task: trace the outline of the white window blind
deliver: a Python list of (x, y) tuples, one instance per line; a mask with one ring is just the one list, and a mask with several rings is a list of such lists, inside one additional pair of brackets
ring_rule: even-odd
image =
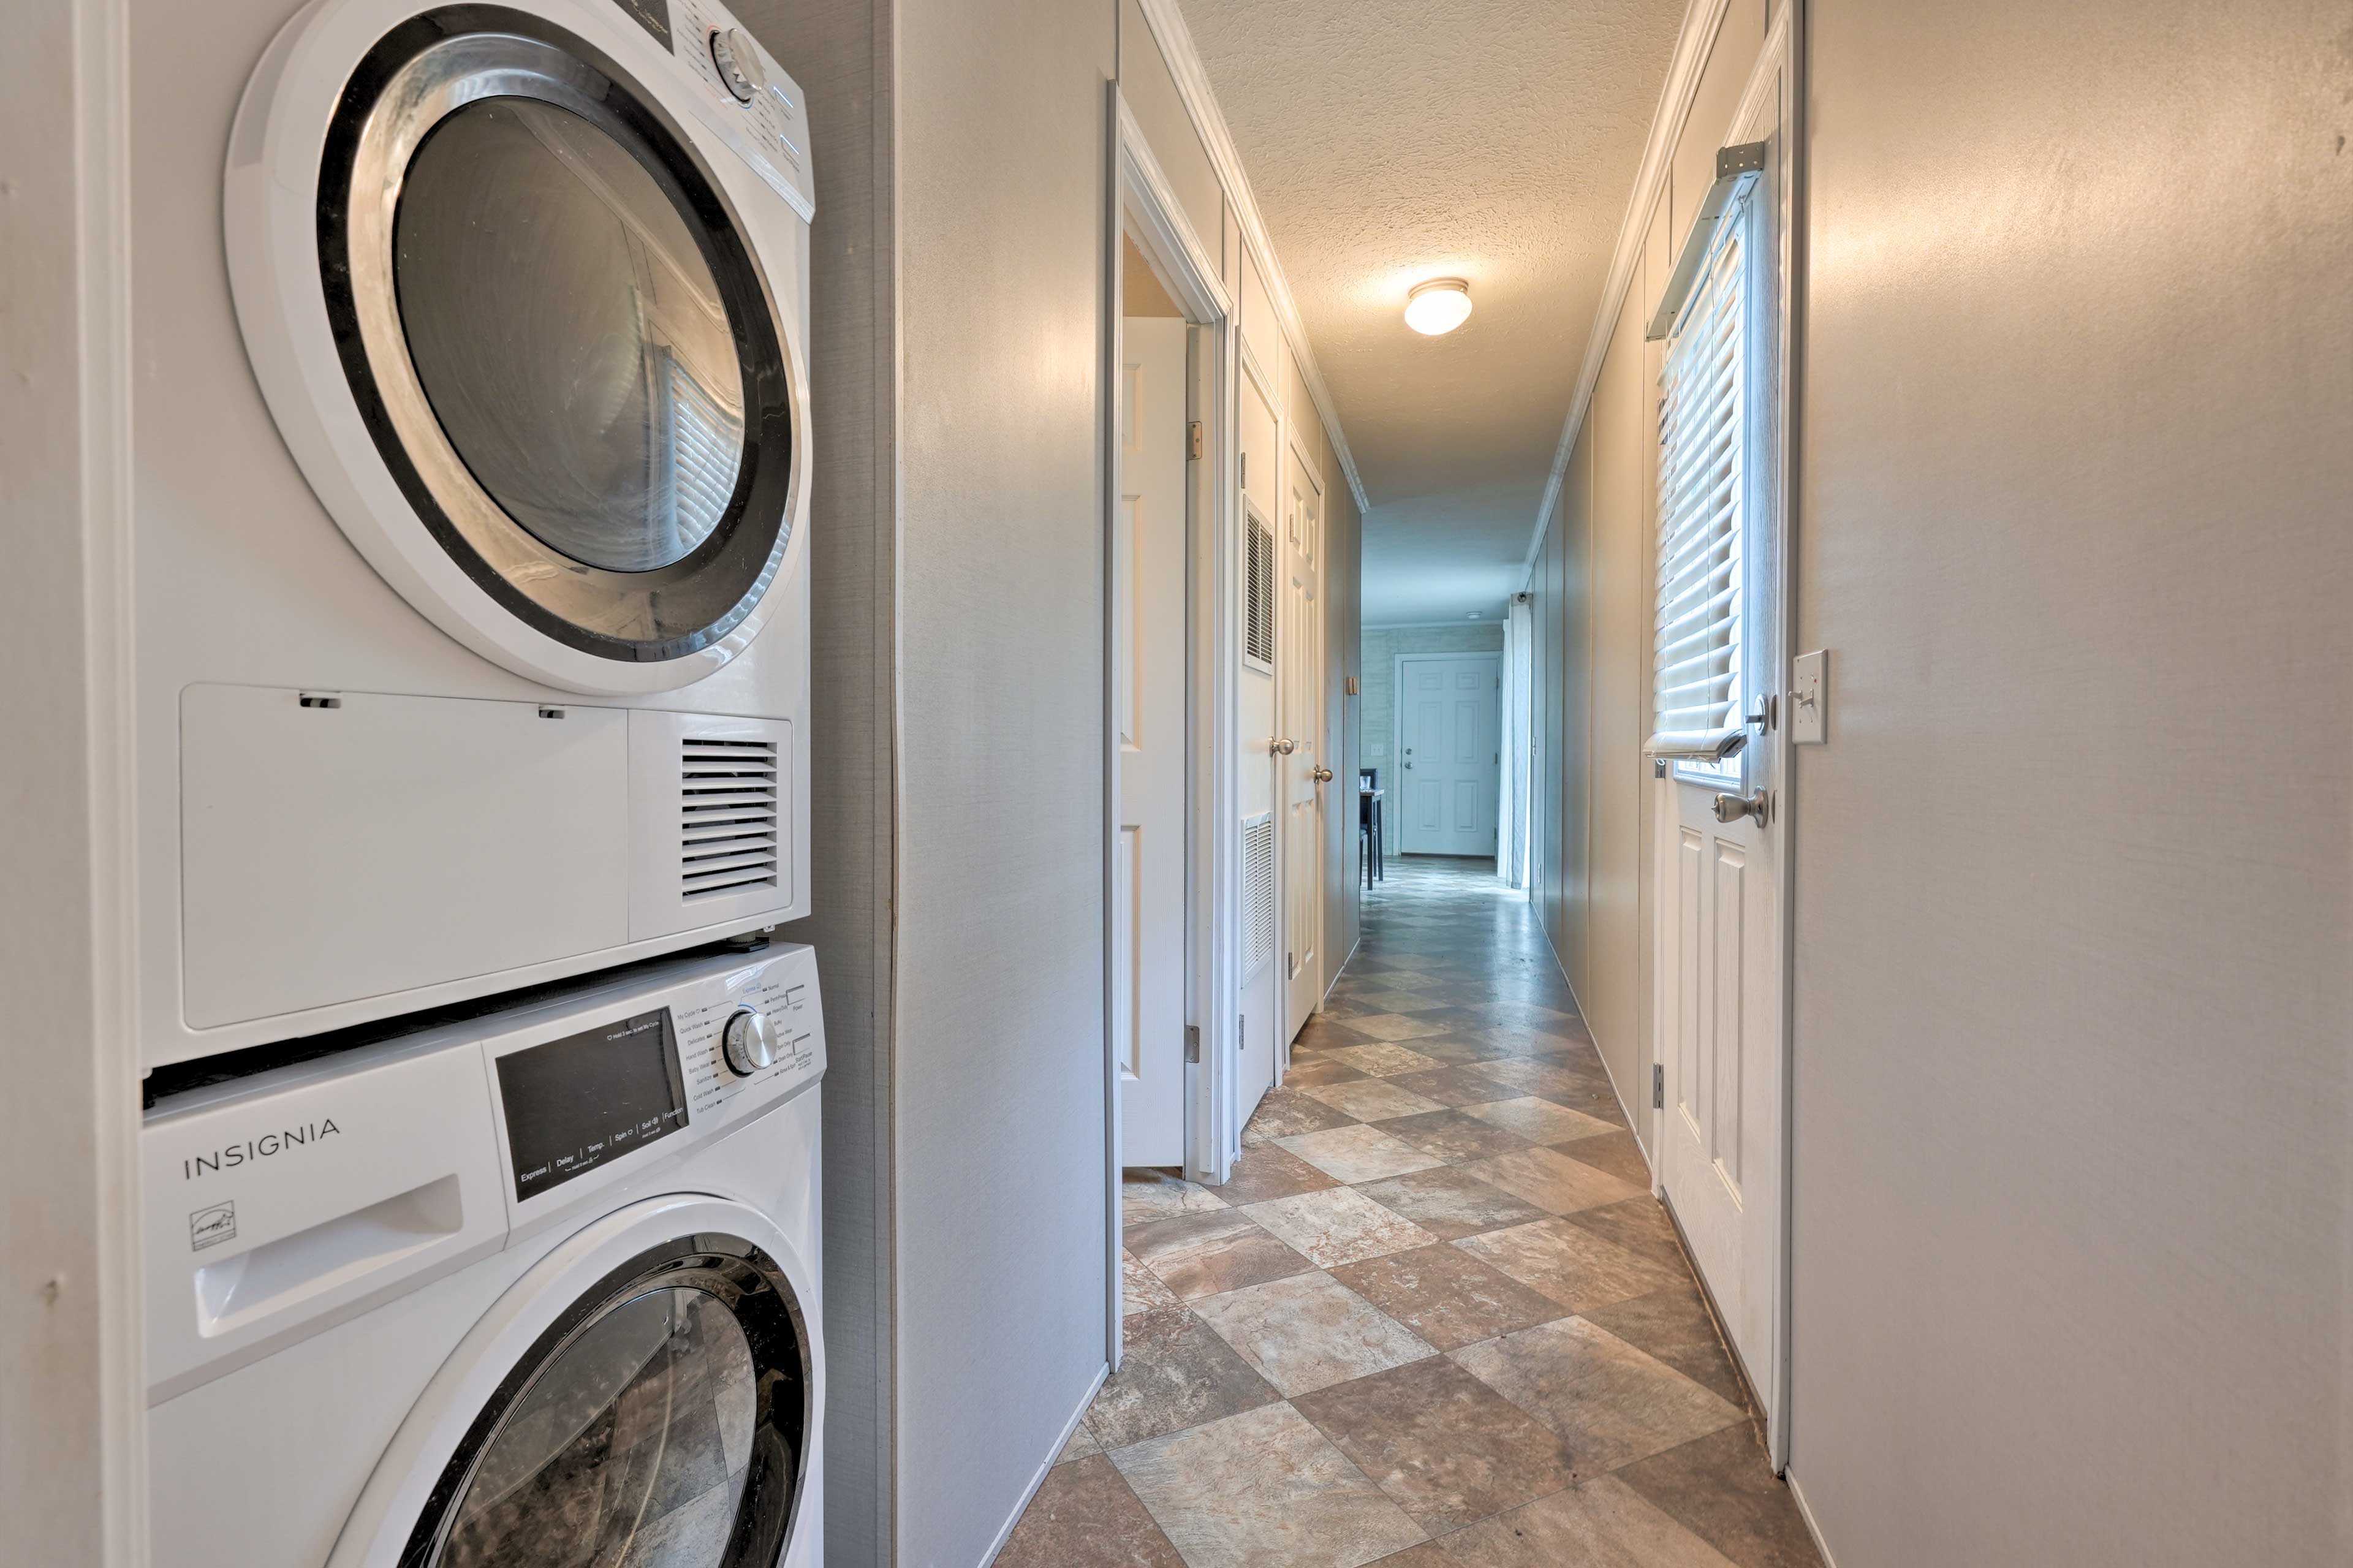
[[(1745, 201), (1719, 225), (1716, 241), (1665, 355), (1660, 407), (1659, 551), (1654, 631), (1654, 731), (1662, 735), (1719, 731), (1742, 723), (1744, 543), (1747, 435)], [(1737, 760), (1715, 767), (1685, 763), (1681, 771), (1710, 777), (1737, 777)]]

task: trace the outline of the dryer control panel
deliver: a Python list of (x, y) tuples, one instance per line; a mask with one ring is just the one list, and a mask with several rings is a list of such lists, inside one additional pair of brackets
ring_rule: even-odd
[[(567, 984), (533, 1001), (192, 1090), (158, 1103), (142, 1130), (150, 1402), (159, 1403), (477, 1258), (565, 1215), (629, 1198), (627, 1188), (815, 1085), (826, 1062), (814, 952), (803, 944), (781, 944), (757, 952), (650, 962), (608, 980)], [(728, 1050), (730, 1022), (765, 1042), (757, 1053)]]
[(707, 119), (807, 220), (814, 220), (814, 185), (805, 101), (797, 86), (776, 61), (718, 0), (612, 0), (705, 88)]

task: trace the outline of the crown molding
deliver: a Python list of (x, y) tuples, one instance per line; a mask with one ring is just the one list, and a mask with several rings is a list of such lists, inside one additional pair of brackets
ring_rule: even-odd
[[(1244, 244), (1250, 247), (1267, 285), (1277, 316), (1361, 515), (1370, 508), (1350, 449), (1240, 156), (1176, 0), (1138, 0), (1236, 217)], [(1702, 0), (1720, 7), (1728, 0)]]
[(1578, 377), (1532, 529), (1520, 580), (1524, 588), (1529, 579), (1572, 455), (1576, 437), (1587, 415), (1612, 335), (1611, 329), (1632, 284), (1649, 217), (1670, 172), (1674, 147), (1688, 116), (1710, 48), (1729, 7), (1730, 0), (1691, 0), (1651, 126), (1592, 327)]

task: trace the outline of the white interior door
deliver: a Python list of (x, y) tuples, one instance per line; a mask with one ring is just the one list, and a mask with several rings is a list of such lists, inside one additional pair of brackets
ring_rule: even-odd
[(1281, 662), (1282, 728), (1293, 749), (1280, 759), (1282, 782), (1285, 926), (1286, 1043), (1303, 1026), (1322, 1000), (1322, 894), (1325, 786), (1332, 773), (1323, 759), (1324, 650), (1319, 582), (1322, 491), (1315, 476), (1294, 452), (1288, 459), (1285, 502), (1282, 658)]
[(1233, 938), (1239, 950), (1239, 1048), (1234, 1066), (1234, 1126), (1244, 1126), (1275, 1078), (1282, 1048), (1285, 996), (1280, 847), (1282, 837), (1279, 676), (1285, 656), (1278, 642), (1281, 563), (1281, 426), (1275, 401), (1249, 360), (1243, 360), (1238, 423), (1241, 498), (1237, 522), (1240, 579), (1236, 584), (1235, 619), (1242, 644), (1236, 693), (1236, 794), (1240, 822), (1240, 922)]
[(1404, 809), (1398, 826), (1399, 848), (1406, 853), (1492, 858), (1496, 852), (1500, 752), (1500, 655), (1492, 653), (1403, 657), (1398, 668), (1400, 759)]
[(1114, 655), (1113, 706), (1117, 751), (1119, 828), (1113, 867), (1113, 1030), (1119, 1072), (1124, 1164), (1175, 1167), (1185, 1163), (1186, 711), (1187, 603), (1187, 323), (1176, 318), (1124, 319), (1119, 437), (1120, 493), (1113, 542)]
[[(1779, 1252), (1782, 1206), (1781, 1032), (1783, 948), (1778, 734), (1752, 726), (1741, 751), (1716, 766), (1679, 763), (1652, 787), (1663, 792), (1657, 869), (1659, 1060), (1664, 1090), (1657, 1133), (1659, 1177), (1746, 1372), (1768, 1411), (1778, 1397), (1775, 1277)], [(1667, 350), (1662, 381), (1653, 719), (1657, 733), (1722, 734), (1739, 728), (1775, 689), (1779, 665), (1771, 447), (1759, 367), (1745, 205), (1728, 213)]]

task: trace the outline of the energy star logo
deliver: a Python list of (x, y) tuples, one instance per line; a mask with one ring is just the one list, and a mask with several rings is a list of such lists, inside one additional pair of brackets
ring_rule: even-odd
[(233, 1202), (227, 1202), (196, 1210), (190, 1215), (189, 1223), (192, 1251), (199, 1251), (220, 1243), (234, 1239), (237, 1234), (236, 1213)]

